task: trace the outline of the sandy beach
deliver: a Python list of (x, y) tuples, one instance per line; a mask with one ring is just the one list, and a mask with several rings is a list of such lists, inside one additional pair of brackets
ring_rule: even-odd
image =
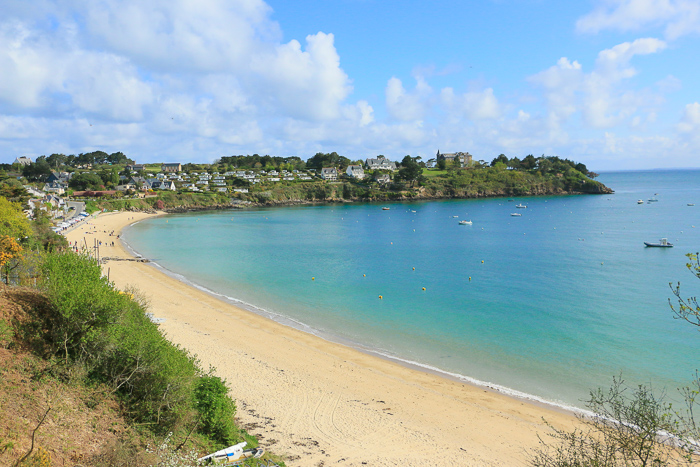
[[(102, 267), (119, 288), (136, 287), (145, 295), (155, 316), (166, 320), (160, 327), (169, 339), (197, 355), (203, 368), (215, 367), (218, 375), (226, 379), (238, 406), (237, 417), (244, 428), (257, 436), (262, 447), (284, 456), (288, 466), (426, 466), (514, 466), (527, 464), (527, 453), (538, 446), (537, 434), (546, 435), (548, 429), (541, 418), (558, 427), (572, 427), (576, 420), (571, 414), (407, 367), (285, 326), (232, 305), (168, 276), (147, 263), (110, 260)], [(120, 212), (102, 214), (65, 235), (69, 241), (93, 246), (95, 239), (102, 242), (100, 257), (130, 258), (115, 236), (128, 224), (153, 216), (145, 213)]]

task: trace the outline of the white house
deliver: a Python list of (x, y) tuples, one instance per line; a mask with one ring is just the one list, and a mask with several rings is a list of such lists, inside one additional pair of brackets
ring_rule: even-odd
[(389, 170), (393, 171), (397, 169), (396, 163), (387, 159), (383, 156), (379, 156), (376, 158), (367, 158), (365, 162), (365, 166), (369, 169), (374, 170)]
[(16, 158), (14, 162), (15, 163), (17, 163), (23, 166), (32, 164), (32, 162), (31, 158), (25, 156), (21, 156), (17, 158)]
[(375, 176), (375, 180), (376, 180), (378, 184), (383, 185), (391, 182), (390, 176), (387, 174), (380, 174)]
[(331, 167), (327, 168), (322, 168), (321, 173), (321, 177), (325, 180), (337, 180), (338, 173), (335, 167)]
[(346, 174), (349, 176), (356, 179), (363, 179), (365, 175), (362, 166), (358, 165), (350, 165), (347, 167)]

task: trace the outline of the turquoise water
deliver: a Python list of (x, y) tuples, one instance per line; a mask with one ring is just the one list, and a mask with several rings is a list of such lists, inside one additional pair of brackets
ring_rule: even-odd
[[(244, 303), (279, 320), (332, 339), (439, 370), (563, 404), (581, 406), (590, 388), (609, 385), (612, 376), (621, 374), (629, 383), (650, 383), (671, 393), (689, 382), (697, 366), (700, 337), (696, 329), (673, 318), (667, 301), (672, 296), (668, 283), (681, 281), (684, 296), (698, 295), (700, 282), (685, 269), (685, 253), (700, 251), (700, 170), (605, 173), (598, 179), (616, 191), (614, 195), (545, 197), (405, 203), (307, 206), (173, 215), (141, 222), (128, 229), (123, 237), (134, 250), (198, 285)], [(643, 241), (655, 241), (664, 236), (677, 246), (669, 249), (644, 248)], [(647, 200), (657, 194), (658, 202), (638, 205), (637, 199)], [(457, 225), (460, 219), (473, 220), (473, 225)], [(527, 204), (527, 209), (515, 209), (517, 203)]]

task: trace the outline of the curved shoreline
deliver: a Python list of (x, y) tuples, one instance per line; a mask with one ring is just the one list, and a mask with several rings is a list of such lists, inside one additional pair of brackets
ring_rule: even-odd
[[(541, 417), (558, 427), (569, 426), (576, 422), (571, 413), (542, 401), (522, 400), (466, 381), (423, 366), (416, 366), (379, 353), (349, 347), (285, 325), (236, 306), (147, 264), (124, 261), (104, 265), (119, 288), (135, 283), (151, 301), (151, 311), (158, 317), (167, 318), (162, 328), (171, 340), (198, 355), (204, 366), (215, 365), (220, 376), (226, 378), (239, 405), (239, 419), (255, 434), (261, 436), (261, 445), (290, 456), (288, 465), (317, 465), (320, 460), (347, 465), (422, 465), (428, 458), (437, 465), (523, 465), (526, 461), (525, 450), (537, 447), (537, 435), (548, 433)], [(99, 240), (113, 230), (116, 234), (129, 224), (153, 215), (126, 212), (103, 215), (68, 235), (69, 240), (78, 240), (91, 226)], [(114, 253), (128, 254), (115, 243)]]
[[(450, 372), (431, 365), (393, 355), (381, 349), (371, 348), (336, 335), (330, 332), (322, 331), (290, 317), (275, 313), (255, 305), (208, 288), (179, 273), (172, 271), (155, 261), (149, 261), (150, 266), (155, 268), (160, 272), (186, 285), (197, 289), (219, 300), (298, 331), (306, 333), (334, 344), (342, 345), (366, 354), (374, 356), (416, 371), (420, 371), (461, 383), (466, 383), (482, 389), (486, 389), (518, 400), (522, 400), (545, 407), (571, 414), (581, 414), (592, 415), (592, 412), (560, 402), (552, 401), (533, 394), (523, 392), (503, 385), (482, 380), (458, 373)], [(142, 258), (144, 257), (123, 239), (122, 243), (133, 257)], [(126, 225), (122, 232), (139, 221)]]

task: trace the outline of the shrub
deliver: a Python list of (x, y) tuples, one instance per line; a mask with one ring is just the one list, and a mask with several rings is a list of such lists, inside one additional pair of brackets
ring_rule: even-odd
[(228, 445), (236, 441), (239, 435), (237, 427), (235, 426), (233, 418), (235, 414), (236, 408), (234, 401), (228, 395), (228, 389), (223, 381), (218, 377), (209, 375), (200, 377), (195, 388), (195, 404), (201, 416), (200, 423), (202, 427), (201, 432), (209, 436), (220, 443)]
[(45, 315), (45, 323), (50, 345), (54, 352), (61, 353), (67, 363), (69, 358), (87, 359), (93, 357), (94, 348), (98, 343), (107, 327), (114, 322), (128, 303), (128, 298), (117, 293), (111, 286), (106, 277), (102, 276), (99, 263), (86, 256), (67, 253), (48, 254), (41, 268), (42, 276), (41, 285), (51, 303), (50, 312)]

